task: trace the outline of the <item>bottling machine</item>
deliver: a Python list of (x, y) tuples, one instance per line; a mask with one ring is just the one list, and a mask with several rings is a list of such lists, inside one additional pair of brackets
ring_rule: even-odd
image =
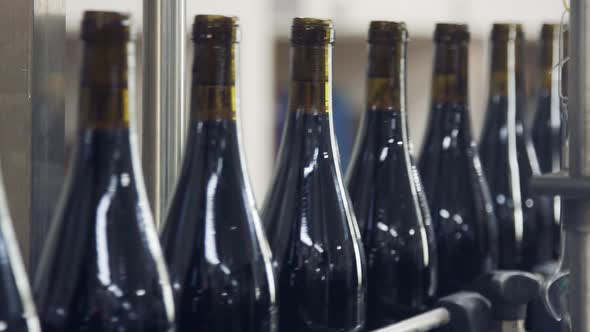
[[(590, 56), (590, 0), (571, 0), (569, 27), (570, 46), (567, 108), (566, 171), (533, 179), (532, 186), (537, 193), (561, 195), (565, 202), (565, 214), (563, 220), (564, 253), (557, 273), (555, 267), (537, 271), (545, 275), (550, 282), (544, 282), (538, 275), (516, 271), (497, 271), (482, 278), (475, 289), (441, 298), (433, 310), (379, 330), (385, 332), (428, 331), (439, 328), (445, 332), (489, 331), (491, 325), (498, 331), (525, 331), (527, 304), (538, 298), (539, 293), (545, 294), (557, 315), (571, 326), (571, 332), (590, 331), (590, 66), (586, 63)], [(0, 1), (0, 48), (3, 52), (0, 68), (0, 98), (3, 110), (0, 114), (0, 121), (14, 125), (3, 125), (0, 134), (0, 151), (10, 151), (7, 157), (3, 156), (4, 179), (8, 189), (17, 230), (23, 243), (30, 243), (29, 248), (21, 248), (25, 257), (29, 257), (29, 272), (33, 272), (63, 180), (64, 168), (64, 48), (65, 32), (65, 0), (25, 0), (21, 1)], [(185, 121), (185, 83), (184, 74), (187, 69), (185, 54), (186, 0), (144, 0), (143, 77), (143, 108), (141, 114), (142, 157), (148, 193), (157, 221), (172, 189), (181, 159), (184, 135)], [(9, 75), (7, 68), (18, 68), (28, 75)]]

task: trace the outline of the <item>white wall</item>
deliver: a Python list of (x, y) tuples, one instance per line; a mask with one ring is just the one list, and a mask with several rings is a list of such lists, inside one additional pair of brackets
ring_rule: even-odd
[[(407, 21), (411, 33), (430, 36), (435, 21), (453, 21), (469, 23), (474, 34), (483, 36), (487, 34), (491, 23), (497, 21), (517, 21), (524, 24), (529, 33), (537, 33), (539, 23), (545, 21), (559, 21), (564, 10), (562, 0), (386, 0), (228, 0), (196, 1), (187, 1), (189, 18), (196, 13), (219, 13), (239, 15), (248, 21), (252, 17), (259, 18), (257, 25), (264, 24), (265, 19), (272, 18), (278, 27), (276, 34), (287, 35), (291, 17), (296, 16), (313, 16), (333, 18), (340, 35), (363, 35), (370, 19), (390, 19)], [(67, 4), (67, 24), (70, 29), (76, 29), (83, 9), (112, 9), (132, 12), (137, 17), (141, 15), (142, 0), (69, 0)]]
[(281, 26), (280, 31), (284, 33), (289, 30), (285, 24), (290, 16), (322, 16), (332, 18), (335, 24), (336, 30), (339, 35), (356, 36), (364, 37), (368, 22), (373, 19), (398, 20), (407, 22), (411, 36), (430, 37), (435, 22), (461, 22), (469, 24), (474, 37), (479, 38), (486, 36), (492, 23), (498, 21), (517, 21), (523, 23), (527, 32), (537, 34), (538, 26), (542, 21), (559, 21), (564, 8), (561, 0), (410, 0), (275, 0), (284, 8), (277, 17), (277, 25)]

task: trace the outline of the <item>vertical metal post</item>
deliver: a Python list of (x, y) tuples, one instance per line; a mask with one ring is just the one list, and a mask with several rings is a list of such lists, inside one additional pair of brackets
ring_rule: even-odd
[[(570, 51), (568, 92), (569, 144), (569, 159), (570, 175), (573, 179), (590, 177), (590, 68), (587, 64), (590, 44), (590, 10), (587, 0), (571, 0), (570, 27)], [(571, 271), (569, 295), (569, 308), (571, 317), (572, 331), (590, 331), (590, 199), (568, 200), (566, 206), (566, 217), (564, 221), (567, 243), (567, 257)]]
[(185, 88), (186, 0), (144, 0), (143, 42), (144, 46), (143, 101), (142, 128), (142, 157), (147, 190), (157, 224), (161, 219), (174, 185), (181, 158), (184, 138), (185, 116)]
[(143, 5), (143, 81), (141, 127), (142, 138), (141, 143), (142, 158), (146, 187), (148, 196), (156, 222), (159, 222), (160, 208), (160, 151), (161, 93), (161, 73), (162, 61), (161, 57), (162, 41), (161, 31), (162, 21), (161, 4), (163, 0), (144, 0)]
[(50, 224), (60, 193), (64, 177), (65, 147), (64, 137), (65, 133), (64, 62), (65, 36), (65, 0), (36, 0), (34, 8), (32, 62), (33, 75), (31, 83), (32, 101), (31, 189), (30, 193), (31, 199), (30, 216), (31, 220), (30, 267), (31, 273), (34, 273)]
[(15, 228), (24, 257), (30, 257), (30, 273), (34, 270), (62, 185), (64, 173), (64, 83), (63, 69), (65, 28), (65, 7), (64, 0), (0, 0), (0, 54), (2, 58), (0, 65), (0, 104), (2, 108), (0, 115), (0, 151), (4, 183)]
[(163, 114), (161, 131), (162, 135), (160, 142), (164, 160), (161, 161), (162, 182), (161, 189), (161, 212), (165, 213), (164, 209), (167, 207), (170, 196), (174, 188), (181, 162), (183, 151), (185, 135), (185, 97), (186, 71), (185, 67), (186, 49), (186, 0), (167, 0), (163, 9), (163, 53), (164, 65), (162, 74), (163, 82), (162, 108)]

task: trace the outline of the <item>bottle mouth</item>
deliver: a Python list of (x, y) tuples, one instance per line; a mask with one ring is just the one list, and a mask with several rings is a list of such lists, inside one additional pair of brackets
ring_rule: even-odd
[(437, 43), (456, 43), (467, 42), (470, 40), (470, 36), (469, 29), (467, 24), (451, 23), (437, 23), (435, 28), (434, 37), (434, 41)]
[(371, 21), (369, 29), (368, 38), (368, 42), (371, 44), (393, 45), (402, 42), (407, 41), (409, 37), (407, 28), (404, 22), (384, 21)]
[(520, 40), (524, 39), (524, 34), (522, 25), (518, 23), (494, 23), (491, 34), (491, 41), (509, 41)]
[(197, 15), (194, 20), (193, 27), (193, 39), (194, 43), (207, 42), (232, 43), (236, 43), (240, 41), (239, 21), (238, 17), (234, 16), (210, 15)]
[(86, 11), (84, 14), (81, 29), (81, 39), (87, 42), (112, 43), (121, 43), (128, 42), (131, 38), (130, 28), (131, 24), (131, 16), (126, 13), (107, 11)]
[(306, 18), (298, 17), (293, 19), (291, 38), (291, 44), (295, 46), (319, 46), (330, 45), (334, 43), (334, 30), (332, 21), (328, 19)]

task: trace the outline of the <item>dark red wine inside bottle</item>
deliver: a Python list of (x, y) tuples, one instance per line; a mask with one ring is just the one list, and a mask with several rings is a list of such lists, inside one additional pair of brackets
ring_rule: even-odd
[(331, 21), (308, 18), (297, 18), (293, 21), (291, 41), (291, 80), (289, 108), (273, 182), (263, 209), (263, 219), (273, 254), (275, 267), (278, 275), (280, 314), (279, 330), (283, 332), (320, 332), (329, 331), (350, 332), (363, 330), (365, 323), (366, 274), (364, 253), (358, 229), (340, 173), (339, 157), (334, 136), (332, 121), (332, 67), (331, 62), (334, 33)]
[(498, 250), (496, 221), (488, 185), (479, 158), (476, 143), (472, 137), (468, 93), (468, 57), (469, 35), (468, 26), (460, 24), (437, 24), (434, 35), (435, 53), (431, 103), (428, 125), (419, 162), (419, 168), (430, 207), (436, 236), (439, 268), (439, 295), (446, 295), (468, 287), (479, 276), (497, 267)]
[[(559, 63), (560, 47), (560, 24), (544, 24), (541, 31), (539, 69), (541, 77), (541, 83), (538, 91), (536, 112), (533, 123), (532, 138), (539, 162), (541, 173), (551, 173), (560, 171), (562, 167), (562, 144), (564, 135), (563, 114), (563, 104), (560, 98), (560, 91), (564, 93), (567, 77), (566, 71), (556, 67)], [(560, 228), (562, 212), (562, 199), (558, 196), (550, 198), (549, 216), (548, 220), (552, 222), (546, 225), (539, 236), (538, 253), (542, 260), (559, 258), (560, 246)], [(566, 52), (568, 39), (565, 33), (562, 38), (564, 49), (560, 52)], [(562, 73), (561, 78), (558, 71)]]
[(359, 225), (367, 259), (368, 290), (367, 305), (367, 328), (371, 330), (386, 326), (419, 313), (428, 307), (436, 292), (437, 258), (431, 229), (430, 215), (423, 213), (411, 155), (406, 112), (406, 64), (406, 48), (408, 33), (404, 23), (380, 21), (372, 21), (369, 30), (369, 58), (367, 88), (367, 106), (357, 139), (347, 178), (348, 188)]
[(37, 314), (34, 306), (28, 279), (20, 253), (16, 237), (12, 226), (12, 222), (6, 201), (4, 189), (1, 177), (0, 178), (0, 331), (15, 332), (41, 332), (41, 329)]
[(174, 331), (174, 307), (172, 290), (145, 191), (136, 144), (136, 132), (129, 127), (135, 111), (132, 107), (133, 91), (134, 54), (130, 40), (130, 19), (128, 15), (111, 12), (85, 12), (82, 26), (82, 38), (84, 45), (80, 87), (79, 130), (72, 161), (62, 198), (51, 227), (36, 276), (34, 289), (43, 331), (48, 332), (170, 332)]
[(193, 29), (194, 55), (189, 131), (183, 165), (161, 238), (169, 268), (177, 305), (177, 332), (276, 332), (278, 323), (278, 303), (270, 251), (254, 201), (247, 174), (241, 146), (238, 122), (238, 70), (237, 66), (239, 34), (237, 17), (200, 15), (195, 18)]
[(499, 238), (499, 268), (504, 269), (531, 269), (540, 259), (538, 249), (539, 245), (551, 246), (550, 242), (544, 245), (539, 237), (548, 222), (545, 200), (531, 196), (529, 189), (529, 182), (532, 175), (540, 174), (539, 164), (524, 119), (526, 104), (524, 92), (524, 69), (523, 48), (524, 38), (521, 25), (515, 24), (494, 24), (491, 37), (491, 65), (489, 99), (482, 136), (480, 142), (480, 152), (484, 169), (488, 177), (498, 222)]

